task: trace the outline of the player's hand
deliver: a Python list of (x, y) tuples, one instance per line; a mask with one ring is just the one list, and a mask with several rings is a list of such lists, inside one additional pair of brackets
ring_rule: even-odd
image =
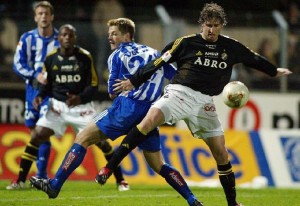
[(43, 100), (41, 96), (40, 98), (39, 96), (35, 98), (34, 99), (32, 103), (34, 107), (38, 112), (39, 109), (39, 104), (40, 106)]
[(80, 104), (81, 103), (81, 99), (79, 95), (76, 95), (67, 93), (67, 96), (68, 98), (65, 103), (66, 103), (68, 107), (74, 107)]
[(289, 70), (290, 69), (285, 68), (277, 68), (277, 72), (276, 77), (277, 77), (288, 75), (293, 73)]
[(37, 79), (38, 82), (44, 85), (47, 84), (47, 72), (42, 72), (38, 74), (36, 79)]
[(118, 82), (113, 85), (114, 89), (113, 90), (115, 93), (119, 93), (123, 91), (129, 91), (133, 89), (134, 87), (130, 81), (129, 79), (123, 80), (117, 79), (116, 82)]

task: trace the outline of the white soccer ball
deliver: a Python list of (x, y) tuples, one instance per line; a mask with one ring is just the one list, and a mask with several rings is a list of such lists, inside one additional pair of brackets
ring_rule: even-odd
[(231, 82), (230, 82), (226, 85), (225, 86), (222, 93), (222, 97), (225, 104), (231, 108), (240, 108), (244, 106), (247, 102), (249, 98), (249, 91), (246, 85), (239, 81), (233, 81)]

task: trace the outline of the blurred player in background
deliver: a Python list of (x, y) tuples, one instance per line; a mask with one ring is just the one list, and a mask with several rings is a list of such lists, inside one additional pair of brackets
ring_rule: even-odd
[[(40, 144), (36, 144), (37, 131), (35, 130), (36, 122), (48, 111), (48, 97), (44, 97), (38, 108), (36, 110), (32, 103), (38, 92), (38, 83), (43, 85), (47, 82), (46, 77), (42, 71), (42, 67), (47, 54), (55, 49), (59, 47), (58, 36), (58, 31), (54, 28), (52, 23), (54, 19), (54, 10), (52, 5), (47, 1), (41, 1), (34, 4), (33, 10), (34, 12), (34, 19), (37, 24), (37, 28), (31, 31), (24, 33), (21, 37), (14, 58), (14, 71), (19, 75), (26, 80), (25, 122), (25, 124), (30, 130), (32, 139), (30, 141), (26, 146), (25, 150), (21, 158), (18, 178), (5, 188), (9, 190), (21, 189), (26, 188), (25, 182), (33, 161), (37, 160), (38, 177), (47, 179), (47, 165), (50, 153), (51, 144), (50, 141), (50, 134), (44, 133), (42, 138), (47, 139)], [(117, 179), (118, 189), (121, 191), (125, 191), (129, 189), (129, 185), (124, 179), (120, 168), (119, 167), (115, 174)], [(100, 143), (96, 145), (104, 152), (106, 160), (113, 154), (113, 148), (107, 143)]]
[[(45, 84), (46, 80), (42, 72), (42, 66), (45, 58), (48, 53), (59, 46), (59, 42), (57, 40), (58, 31), (53, 27), (52, 23), (54, 19), (54, 12), (53, 7), (49, 1), (41, 1), (33, 4), (34, 19), (37, 24), (37, 28), (33, 30), (24, 33), (21, 37), (16, 50), (14, 58), (14, 63), (13, 68), (15, 72), (25, 80), (26, 84), (25, 115), (25, 124), (30, 130), (31, 136), (34, 135), (36, 123), (40, 117), (44, 114), (47, 109), (48, 100), (46, 97), (39, 110), (35, 110), (32, 104), (33, 99), (35, 98), (38, 92), (38, 83)], [(25, 188), (25, 182), (33, 161), (37, 161), (37, 170), (38, 168), (37, 176), (43, 178), (47, 178), (47, 171), (46, 171), (51, 145), (50, 141), (47, 141), (39, 146), (28, 143), (21, 157), (20, 168), (18, 178), (5, 188), (9, 190), (20, 189)]]
[[(123, 78), (129, 78), (142, 66), (153, 59), (159, 56), (159, 52), (147, 46), (134, 42), (135, 26), (134, 22), (126, 18), (108, 20), (109, 36), (109, 40), (111, 48), (114, 52), (110, 56), (108, 60), (109, 76), (108, 85), (109, 95), (114, 100), (112, 106), (95, 117), (93, 122), (87, 125), (82, 132), (78, 134), (72, 147), (66, 155), (64, 160), (61, 165), (54, 178), (46, 180), (35, 177), (31, 177), (30, 182), (37, 188), (48, 194), (49, 198), (56, 198), (58, 195), (64, 183), (71, 174), (81, 163), (85, 156), (88, 146), (98, 143), (108, 138), (114, 140), (125, 134), (144, 117), (153, 102), (157, 100), (160, 96), (164, 78), (171, 79), (175, 73), (176, 68), (171, 65), (167, 64), (155, 73), (150, 80), (143, 84), (138, 88), (129, 92), (124, 92), (119, 94), (114, 92), (112, 87), (116, 79)], [(196, 198), (191, 191), (180, 173), (174, 168), (163, 161), (158, 128), (155, 128), (148, 134), (149, 138), (140, 146), (148, 163), (155, 172), (164, 177), (168, 184), (174, 188), (178, 193), (182, 195), (189, 205), (198, 206), (203, 206)]]
[(139, 88), (153, 77), (152, 75), (159, 70), (163, 66), (173, 62), (177, 63), (178, 69), (170, 84), (165, 87), (165, 94), (157, 101), (152, 105), (146, 116), (137, 126), (133, 128), (123, 140), (120, 146), (106, 166), (102, 169), (97, 177), (100, 183), (105, 183), (113, 170), (119, 165), (121, 161), (129, 152), (146, 139), (153, 129), (164, 123), (174, 123), (180, 120), (184, 120), (194, 137), (201, 139), (207, 144), (216, 162), (220, 181), (225, 193), (228, 206), (241, 206), (236, 200), (235, 177), (229, 158), (225, 143), (224, 132), (218, 117), (213, 100), (213, 96), (218, 95), (222, 92), (223, 88), (230, 80), (233, 65), (237, 63), (243, 63), (249, 67), (254, 68), (271, 76), (276, 77), (291, 74), (290, 70), (285, 68), (278, 68), (263, 57), (252, 51), (242, 44), (235, 40), (220, 34), (222, 29), (227, 24), (226, 15), (222, 7), (214, 3), (210, 3), (205, 5), (200, 14), (199, 22), (200, 24), (200, 33), (182, 37), (177, 39), (168, 45), (163, 49), (163, 55), (147, 64), (141, 69), (134, 74), (127, 80), (117, 80), (114, 91), (118, 93), (124, 91), (128, 92), (129, 94)]

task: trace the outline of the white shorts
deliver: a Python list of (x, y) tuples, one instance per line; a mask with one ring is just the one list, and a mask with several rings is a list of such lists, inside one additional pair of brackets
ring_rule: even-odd
[(215, 105), (213, 101), (213, 97), (208, 95), (203, 94), (188, 87), (177, 84), (170, 84), (165, 87), (164, 95), (157, 101), (153, 105), (153, 107), (158, 108), (163, 112), (165, 118), (165, 122), (171, 124), (175, 123), (180, 120), (184, 120), (194, 137), (201, 138), (207, 138), (217, 136), (224, 135), (224, 132), (217, 114), (216, 111)]
[(52, 129), (57, 137), (61, 137), (65, 133), (67, 126), (71, 126), (76, 134), (82, 130), (88, 123), (92, 121), (93, 118), (96, 113), (93, 102), (90, 102), (83, 105), (80, 105), (70, 108), (63, 102), (59, 101), (55, 99), (51, 98), (49, 101), (49, 107), (47, 113), (42, 117), (38, 121), (36, 125), (46, 127)]

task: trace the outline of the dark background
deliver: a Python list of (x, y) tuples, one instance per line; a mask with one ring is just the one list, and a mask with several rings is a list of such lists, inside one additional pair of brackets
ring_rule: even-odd
[[(288, 9), (292, 2), (297, 3), (300, 9), (300, 0), (214, 0), (212, 1), (219, 4), (226, 10), (228, 21), (227, 28), (266, 28), (274, 28), (278, 26), (274, 20), (272, 13), (273, 10), (278, 10), (288, 19)], [(196, 25), (198, 20), (200, 11), (205, 3), (210, 3), (212, 0), (120, 0), (118, 1), (123, 5), (125, 12), (125, 17), (131, 18), (137, 25), (152, 23), (157, 24), (162, 23), (155, 11), (155, 6), (160, 4), (164, 6), (174, 21), (183, 22)], [(82, 47), (87, 49), (91, 52), (95, 59), (99, 46), (97, 42), (98, 37), (93, 30), (91, 25), (92, 21), (91, 19), (94, 7), (98, 1), (110, 1), (108, 0), (48, 0), (53, 4), (55, 17), (54, 26), (58, 27), (63, 24), (68, 23), (72, 24), (77, 28), (78, 34), (78, 41)], [(18, 32), (18, 37), (23, 33), (37, 26), (33, 19), (33, 13), (32, 6), (35, 0), (0, 0), (0, 20), (5, 19), (7, 17), (15, 22)], [(0, 78), (0, 82), (13, 82), (15, 87), (17, 82), (24, 86), (24, 81), (12, 72), (12, 64), (6, 64), (1, 67), (5, 55), (10, 56), (14, 55), (15, 46), (9, 52), (2, 51), (0, 46)], [(300, 50), (300, 40), (297, 44), (298, 39), (293, 44), (296, 49), (290, 52), (289, 62), (297, 62), (289, 65), (295, 74), (300, 74), (299, 58)], [(299, 76), (291, 75), (289, 79), (289, 83), (296, 82), (289, 87), (299, 89)], [(297, 34), (300, 38), (300, 16), (299, 21), (295, 24), (299, 31)], [(0, 32), (4, 27), (0, 21)], [(139, 42), (139, 37), (137, 34), (135, 40)], [(280, 83), (276, 80), (276, 89)], [(252, 84), (257, 88), (262, 89), (256, 84)], [(292, 81), (290, 79), (296, 76)], [(104, 85), (107, 82), (102, 81)], [(277, 55), (277, 51), (273, 52)], [(267, 85), (264, 81), (264, 85)], [(106, 91), (106, 88), (102, 89)]]
[[(183, 11), (187, 10), (189, 11), (196, 10), (200, 11), (201, 7), (206, 3), (213, 2), (217, 3), (224, 7), (226, 11), (233, 12), (240, 12), (251, 11), (255, 12), (270, 11), (276, 9), (281, 10), (285, 10), (286, 5), (293, 1), (300, 5), (300, 0), (216, 0), (212, 1), (200, 0), (119, 0), (125, 8), (129, 11), (139, 8), (150, 9), (155, 7), (155, 5), (162, 4), (168, 9), (173, 10), (179, 9)], [(86, 12), (90, 12), (93, 6), (97, 0), (50, 0), (56, 10), (59, 9), (62, 13), (64, 9), (65, 16), (69, 17), (75, 11), (80, 7), (86, 10)], [(14, 14), (20, 16), (26, 16), (27, 12), (31, 12), (31, 6), (34, 1), (32, 0), (0, 0), (0, 5), (5, 5), (9, 11), (14, 13), (18, 12), (20, 14)], [(139, 12), (141, 13), (141, 9)]]

